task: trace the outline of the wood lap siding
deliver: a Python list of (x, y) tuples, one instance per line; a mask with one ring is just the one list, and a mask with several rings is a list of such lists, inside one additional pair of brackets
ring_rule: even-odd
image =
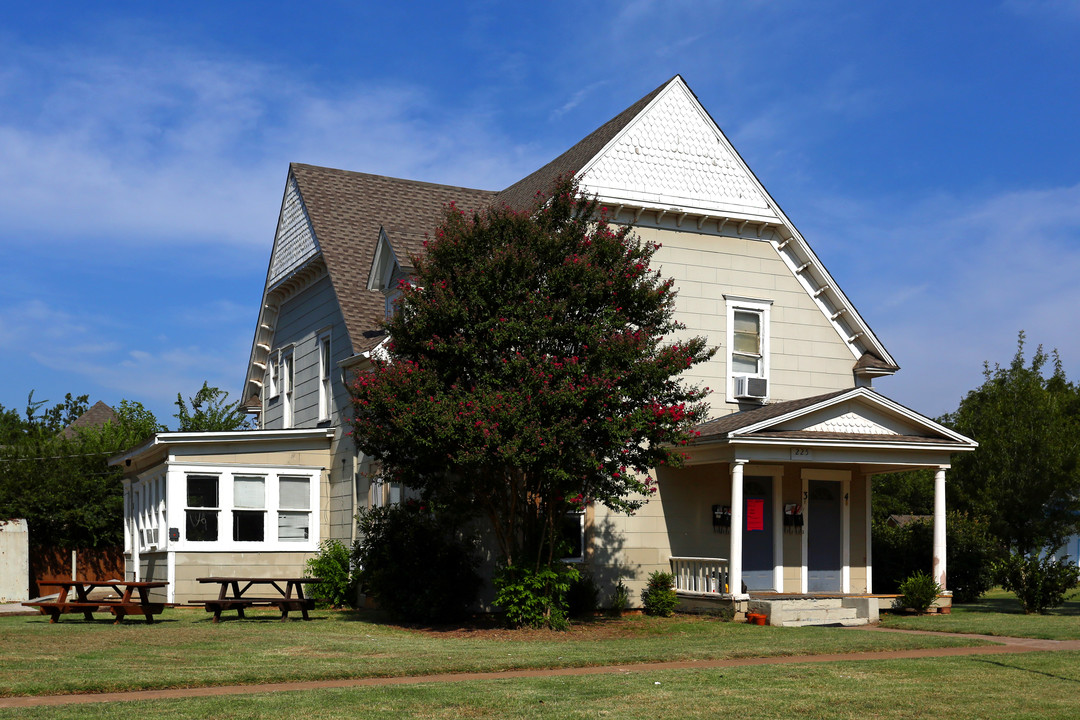
[[(352, 355), (352, 349), (347, 337), (343, 318), (328, 277), (323, 277), (311, 286), (283, 303), (275, 332), (272, 356), (281, 348), (292, 346), (294, 361), (293, 428), (315, 427), (319, 422), (319, 361), (318, 332), (328, 326), (331, 330), (331, 383), (333, 390), (332, 420), (339, 421), (341, 408), (348, 402), (348, 396), (340, 381), (338, 362)], [(266, 428), (271, 429), (282, 428), (282, 404), (279, 400), (267, 405)]]

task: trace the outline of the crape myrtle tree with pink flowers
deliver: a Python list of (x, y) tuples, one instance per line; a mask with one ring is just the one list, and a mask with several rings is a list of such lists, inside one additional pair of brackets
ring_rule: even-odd
[(673, 319), (673, 283), (649, 266), (659, 246), (639, 240), (629, 227), (611, 224), (595, 198), (583, 197), (573, 179), (560, 179), (525, 212), (497, 206), (471, 215), (451, 205), (422, 256), (410, 258), (416, 273), (411, 283), (404, 283), (397, 313), (384, 324), (389, 336), (385, 355), (352, 382), (353, 430), (358, 448), (378, 461), (385, 478), (418, 492), (422, 503), (468, 518), (483, 517), (490, 523), (504, 565), (542, 570), (560, 558), (560, 523), (567, 512), (594, 501), (617, 511), (634, 512), (655, 491), (646, 471), (659, 465), (678, 466), (694, 425), (706, 415), (705, 389), (680, 381), (680, 373), (713, 355), (704, 338), (671, 339), (682, 326)]

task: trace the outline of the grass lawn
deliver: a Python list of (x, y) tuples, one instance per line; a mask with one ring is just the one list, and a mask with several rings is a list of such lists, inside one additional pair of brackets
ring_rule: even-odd
[(1071, 720), (1077, 716), (1080, 693), (1080, 652), (939, 658), (630, 673), (595, 676), (500, 680), (264, 694), (243, 696), (26, 709), (0, 712), (0, 717), (55, 719), (129, 717), (180, 718), (251, 718), (301, 716), (308, 720), (339, 718), (588, 718), (653, 719), (666, 717), (707, 718), (729, 715), (747, 720), (801, 718), (949, 718), (953, 720), (1036, 718), (1043, 720)]
[(88, 623), (74, 617), (52, 625), (44, 616), (0, 618), (0, 695), (26, 695), (363, 677), (398, 676), (433, 673), (603, 665), (642, 662), (848, 652), (974, 644), (959, 638), (870, 633), (836, 628), (775, 628), (723, 622), (701, 617), (600, 619), (578, 624), (568, 632), (449, 629), (421, 630), (384, 624), (377, 613), (315, 612), (312, 621), (279, 622), (277, 611), (251, 612), (249, 619), (212, 624), (203, 610), (171, 609), (152, 626), (135, 620), (114, 627), (109, 620)]
[(996, 588), (977, 603), (954, 606), (950, 615), (929, 615), (921, 617), (889, 614), (882, 616), (881, 626), (895, 628), (967, 633), (1060, 640), (1080, 640), (1080, 596), (1075, 595), (1062, 606), (1045, 615), (1025, 615), (1019, 603), (1012, 593)]

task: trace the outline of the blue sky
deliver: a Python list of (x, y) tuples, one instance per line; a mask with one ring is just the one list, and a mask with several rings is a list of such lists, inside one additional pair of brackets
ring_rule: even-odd
[(982, 362), (1008, 362), (1022, 328), (1034, 344), (1059, 348), (1069, 377), (1080, 380), (1080, 91), (1080, 3), (1062, 0), (986, 2), (578, 2), (62, 3), (45, 1), (7, 8), (0, 36), (0, 405), (22, 409), (28, 393), (56, 402), (68, 391), (115, 404), (123, 398), (141, 401), (170, 424), (176, 392), (191, 395), (205, 379), (237, 395), (243, 378), (288, 164), (293, 161), (498, 190), (543, 164), (674, 74), (680, 72), (904, 369), (875, 387), (931, 417), (951, 410), (981, 379)]

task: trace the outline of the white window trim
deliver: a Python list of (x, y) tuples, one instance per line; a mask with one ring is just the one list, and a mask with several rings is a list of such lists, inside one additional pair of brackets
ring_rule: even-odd
[[(273, 467), (261, 466), (225, 466), (196, 463), (170, 465), (168, 475), (168, 505), (181, 511), (170, 513), (175, 523), (186, 522), (186, 484), (188, 475), (214, 475), (218, 477), (218, 541), (187, 541), (185, 526), (180, 526), (180, 539), (169, 544), (169, 551), (188, 552), (225, 552), (286, 551), (311, 552), (317, 551), (321, 535), (320, 518), (320, 488), (322, 469), (308, 466)], [(233, 479), (237, 477), (263, 477), (267, 480), (264, 489), (264, 541), (233, 541), (233, 511), (239, 509), (234, 506), (234, 494)], [(309, 510), (280, 508), (279, 478), (283, 477), (306, 477), (309, 481)], [(306, 541), (278, 541), (278, 510), (309, 513), (309, 535)]]
[(295, 356), (292, 347), (280, 351), (281, 372), (280, 377), (280, 391), (282, 398), (282, 429), (292, 428), (294, 423)]
[(570, 556), (559, 558), (564, 562), (573, 564), (576, 563), (584, 563), (587, 545), (586, 534), (586, 510), (583, 506), (580, 510), (572, 510), (567, 512), (566, 516), (573, 514), (577, 514), (580, 525), (580, 533), (581, 555), (577, 556)]
[(324, 330), (317, 335), (317, 351), (319, 355), (319, 415), (318, 420), (322, 422), (331, 420), (333, 391), (332, 380), (332, 355), (331, 330)]
[[(772, 384), (770, 378), (770, 321), (772, 301), (748, 298), (725, 294), (726, 308), (726, 390), (727, 402), (736, 403), (741, 402), (735, 398), (734, 377), (749, 377), (762, 378), (768, 381), (768, 392), (762, 403), (766, 402), (771, 394)], [(745, 311), (758, 313), (761, 318), (760, 328), (761, 338), (761, 372), (752, 375), (734, 372), (732, 358), (734, 347), (735, 311)]]
[(279, 382), (279, 361), (280, 357), (279, 353), (274, 353), (268, 356), (267, 379), (267, 386), (268, 390), (267, 397), (268, 400), (278, 397), (280, 391)]

